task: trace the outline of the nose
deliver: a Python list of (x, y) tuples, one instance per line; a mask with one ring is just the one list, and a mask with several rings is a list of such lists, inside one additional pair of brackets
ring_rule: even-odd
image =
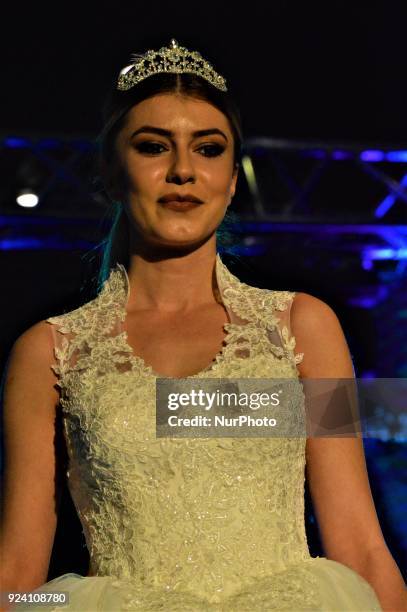
[(185, 150), (178, 149), (178, 150), (174, 152), (167, 175), (167, 182), (171, 183), (182, 184), (189, 182), (195, 183), (195, 171), (189, 152)]

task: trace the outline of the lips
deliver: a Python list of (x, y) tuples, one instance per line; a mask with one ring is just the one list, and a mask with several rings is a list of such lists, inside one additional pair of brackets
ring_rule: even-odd
[(182, 203), (192, 203), (199, 204), (204, 202), (192, 194), (187, 194), (183, 195), (176, 193), (169, 193), (159, 198), (158, 203), (173, 203), (177, 202)]
[(175, 201), (170, 201), (161, 203), (163, 207), (174, 210), (182, 211), (191, 209), (196, 208), (200, 205), (199, 203), (190, 201), (179, 201), (173, 200)]

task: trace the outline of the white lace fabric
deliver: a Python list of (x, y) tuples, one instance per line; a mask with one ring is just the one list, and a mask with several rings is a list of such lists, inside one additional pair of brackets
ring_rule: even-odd
[[(129, 346), (126, 332), (122, 330), (130, 288), (126, 269), (118, 263), (96, 298), (73, 311), (47, 319), (54, 329), (56, 363), (53, 367), (61, 392), (60, 404), (69, 459), (67, 482), (84, 532), (90, 556), (91, 577), (76, 579), (90, 581), (110, 577), (108, 597), (124, 610), (323, 610), (323, 579), (318, 574), (318, 561), (337, 566), (357, 583), (362, 603), (377, 601), (369, 584), (345, 566), (309, 554), (304, 521), (305, 438), (155, 438), (155, 388), (157, 375)], [(224, 348), (207, 368), (189, 378), (291, 378), (298, 383), (298, 368), (304, 355), (295, 353), (295, 338), (291, 335), (289, 313), (296, 292), (261, 289), (242, 283), (216, 256), (216, 277), (220, 295), (229, 316)], [(293, 385), (292, 409), (302, 415), (304, 408), (301, 384)]]

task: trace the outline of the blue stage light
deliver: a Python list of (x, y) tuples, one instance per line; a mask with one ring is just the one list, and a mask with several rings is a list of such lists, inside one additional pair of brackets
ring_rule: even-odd
[[(380, 218), (384, 216), (388, 211), (392, 207), (396, 200), (396, 196), (393, 194), (389, 194), (378, 206), (375, 211), (375, 217)], [(407, 174), (401, 179), (400, 183), (403, 187), (406, 186), (407, 188)]]
[(6, 138), (3, 142), (4, 147), (14, 148), (26, 148), (31, 146), (30, 142), (27, 139), (15, 137), (8, 137), (10, 138)]
[(386, 160), (392, 162), (396, 162), (407, 163), (407, 150), (401, 150), (397, 151), (391, 151), (386, 153)]
[(372, 260), (393, 260), (398, 261), (402, 260), (407, 259), (407, 248), (400, 248), (396, 249), (390, 248), (368, 248), (363, 251), (363, 257)]
[(360, 153), (360, 159), (363, 161), (370, 162), (374, 162), (383, 161), (385, 158), (385, 154), (383, 151), (377, 150), (365, 150)]

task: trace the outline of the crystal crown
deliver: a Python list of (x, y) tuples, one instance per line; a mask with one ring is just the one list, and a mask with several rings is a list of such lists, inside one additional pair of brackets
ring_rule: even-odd
[(143, 54), (133, 54), (131, 57), (131, 63), (121, 70), (118, 78), (117, 85), (117, 90), (127, 90), (152, 75), (159, 73), (191, 73), (196, 74), (205, 79), (217, 88), (223, 91), (227, 91), (225, 79), (215, 71), (212, 65), (207, 61), (196, 51), (190, 51), (184, 47), (179, 46), (175, 39), (171, 39), (170, 46), (161, 48), (157, 51), (153, 50), (149, 50)]

